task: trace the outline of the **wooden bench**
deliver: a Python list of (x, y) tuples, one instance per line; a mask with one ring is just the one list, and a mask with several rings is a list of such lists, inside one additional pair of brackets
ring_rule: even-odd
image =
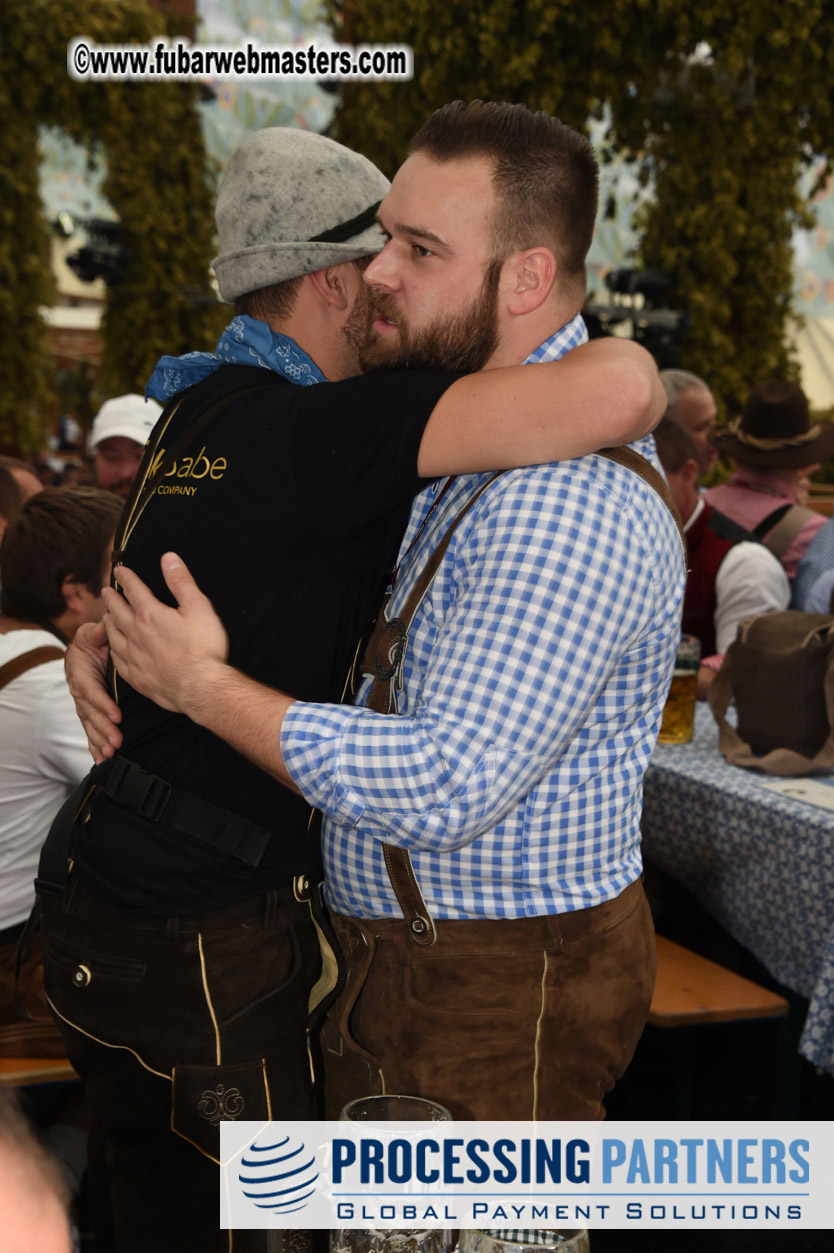
[(787, 1016), (789, 1004), (784, 998), (661, 936), (657, 936), (658, 970), (648, 1022), (653, 1026), (665, 1028), (700, 1024)]
[(67, 1058), (12, 1058), (0, 1057), (0, 1084), (11, 1086), (22, 1086), (52, 1082), (60, 1082), (79, 1079), (77, 1074)]
[(691, 1117), (694, 1062), (693, 1029), (703, 1025), (762, 1019), (782, 1019), (775, 1058), (777, 1082), (774, 1088), (774, 1117), (794, 1117), (798, 1099), (798, 1057), (796, 1046), (785, 1027), (790, 1007), (785, 998), (661, 936), (657, 936), (658, 970), (648, 1021), (651, 1027), (664, 1029), (677, 1028), (675, 1115), (682, 1118)]

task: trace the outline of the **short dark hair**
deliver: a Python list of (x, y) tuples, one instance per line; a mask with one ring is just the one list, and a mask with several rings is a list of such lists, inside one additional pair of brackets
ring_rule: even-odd
[(299, 276), (246, 293), (236, 298), (234, 302), (234, 311), (237, 316), (245, 315), (267, 322), (272, 318), (286, 318), (292, 313), (303, 278)]
[(689, 431), (668, 414), (663, 417), (653, 433), (660, 462), (667, 473), (676, 473), (681, 470), (686, 461), (691, 460), (698, 462), (696, 445)]
[(44, 489), (28, 498), (6, 530), (0, 548), (0, 606), (4, 615), (46, 626), (63, 613), (67, 605), (62, 592), (62, 582), (69, 576), (98, 595), (106, 551), (121, 514), (123, 501), (112, 493), (88, 487), (57, 487)]
[(13, 518), (20, 508), (22, 503), (22, 493), (18, 483), (10, 469), (0, 464), (0, 520), (7, 522)]
[[(283, 319), (289, 317), (293, 311), (301, 284), (305, 276), (301, 275), (239, 296), (234, 302), (234, 311), (236, 316), (246, 315), (269, 323), (270, 318)], [(375, 254), (369, 254), (352, 260), (353, 264), (361, 274), (372, 261)]]
[(543, 244), (551, 247), (568, 281), (585, 277), (585, 259), (592, 241), (598, 201), (598, 167), (590, 142), (575, 130), (545, 112), (534, 112), (519, 104), (457, 100), (435, 111), (410, 142), (408, 153), (425, 152), (439, 161), (484, 157), (494, 162), (493, 179), (498, 204), (494, 229), (497, 254), (502, 257), (514, 251)]

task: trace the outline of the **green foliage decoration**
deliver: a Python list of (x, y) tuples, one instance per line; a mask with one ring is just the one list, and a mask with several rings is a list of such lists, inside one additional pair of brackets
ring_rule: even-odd
[(667, 272), (673, 301), (692, 318), (681, 364), (709, 380), (724, 414), (733, 417), (751, 384), (764, 376), (797, 374), (785, 339), (793, 285), (791, 235), (795, 226), (811, 221), (797, 191), (798, 172), (814, 153), (830, 156), (834, 99), (834, 4), (829, 0), (741, 0), (725, 5), (693, 0), (610, 0), (604, 7), (570, 0), (484, 0), (475, 10), (463, 0), (416, 0), (404, 10), (383, 0), (327, 0), (341, 39), (349, 42), (409, 43), (414, 49), (414, 82), (345, 84), (332, 134), (369, 155), (390, 175), (402, 159), (408, 139), (433, 109), (453, 98), (511, 100), (553, 113), (579, 129), (605, 109), (612, 124), (600, 158), (626, 155), (638, 162), (643, 185), (651, 181), (656, 194), (638, 221), (642, 237), (638, 263)]
[(208, 264), (213, 253), (213, 175), (202, 143), (193, 84), (148, 81), (129, 83), (75, 82), (67, 74), (67, 42), (81, 34), (98, 43), (144, 43), (155, 36), (177, 33), (141, 0), (6, 0), (0, 8), (0, 265), (0, 443), (23, 452), (37, 449), (43, 438), (43, 418), (51, 388), (45, 331), (38, 310), (53, 295), (49, 263), (49, 229), (43, 217), (38, 190), (38, 125), (58, 125), (87, 148), (101, 147), (109, 168), (103, 189), (122, 224), (128, 257), (123, 280), (108, 290), (102, 326), (103, 360), (97, 387), (100, 398), (126, 391), (141, 391), (159, 355), (212, 347), (225, 318), (208, 285)]
[(654, 177), (657, 195), (642, 217), (642, 262), (670, 275), (675, 304), (693, 319), (682, 364), (708, 379), (726, 416), (735, 417), (752, 383), (768, 376), (798, 377), (785, 335), (792, 305), (793, 269), (791, 238), (794, 227), (812, 222), (796, 187), (801, 168), (815, 150), (827, 155), (831, 150), (832, 83), (830, 49), (834, 11), (826, 0), (753, 3), (699, 8), (686, 4), (672, 13), (664, 30), (665, 62), (656, 78), (626, 75), (631, 87), (612, 106), (618, 144), (639, 158)]

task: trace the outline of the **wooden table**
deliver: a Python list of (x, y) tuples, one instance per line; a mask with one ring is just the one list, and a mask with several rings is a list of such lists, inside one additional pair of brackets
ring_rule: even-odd
[(698, 703), (694, 740), (688, 745), (658, 745), (646, 776), (644, 794), (643, 843), (645, 856), (682, 884), (743, 946), (750, 950), (779, 982), (810, 1001), (800, 1043), (800, 1053), (816, 1066), (834, 1075), (834, 812), (767, 790), (774, 777), (728, 765), (718, 751), (718, 729), (706, 704)]

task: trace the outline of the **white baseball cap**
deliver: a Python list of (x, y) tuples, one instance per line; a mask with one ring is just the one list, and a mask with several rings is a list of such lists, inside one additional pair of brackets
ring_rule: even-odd
[(112, 437), (124, 437), (144, 446), (162, 410), (162, 406), (152, 399), (146, 401), (143, 396), (136, 394), (126, 394), (107, 401), (102, 405), (93, 422), (88, 442), (88, 450), (91, 454), (98, 444), (105, 439)]

